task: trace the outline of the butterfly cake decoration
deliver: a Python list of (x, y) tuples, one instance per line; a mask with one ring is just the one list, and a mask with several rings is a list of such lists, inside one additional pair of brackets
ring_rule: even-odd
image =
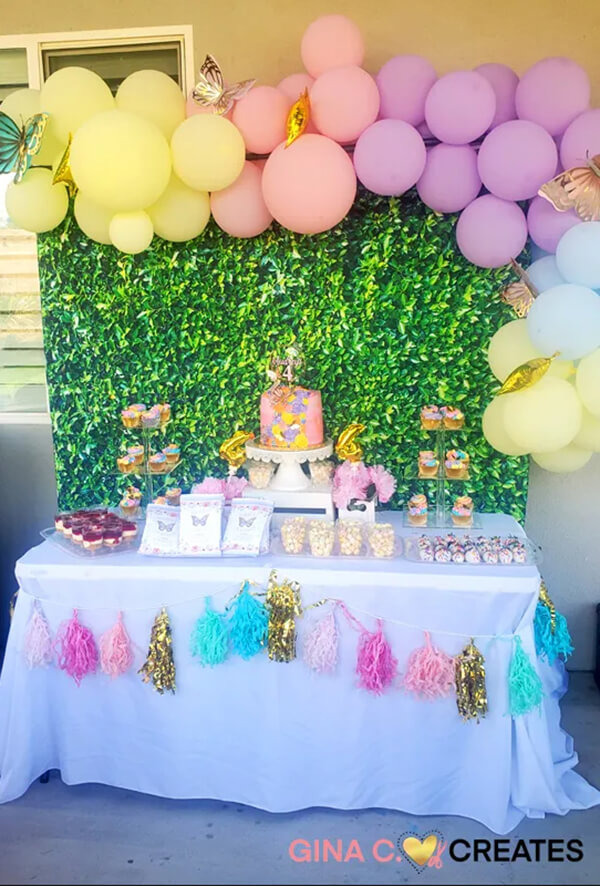
[(228, 86), (225, 83), (221, 68), (215, 58), (208, 53), (200, 69), (198, 82), (192, 91), (192, 99), (200, 106), (204, 108), (212, 108), (214, 112), (220, 115), (224, 115), (228, 113), (236, 102), (245, 96), (256, 83), (256, 78), (241, 81)]
[(561, 173), (540, 187), (538, 194), (550, 202), (555, 209), (560, 212), (565, 212), (573, 209), (582, 221), (595, 221), (600, 220), (600, 154), (592, 157), (587, 154), (585, 165), (573, 167)]

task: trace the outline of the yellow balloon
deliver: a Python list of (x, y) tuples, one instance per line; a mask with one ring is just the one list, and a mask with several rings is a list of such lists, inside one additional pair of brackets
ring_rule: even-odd
[(74, 135), (71, 151), (70, 165), (73, 176), (80, 190), (94, 202), (117, 212), (144, 209), (156, 202), (168, 184), (171, 172), (171, 161), (168, 143), (158, 128), (153, 124), (134, 114), (116, 109), (96, 115), (85, 123)]
[(65, 186), (61, 184), (52, 185), (52, 172), (46, 169), (35, 168), (28, 171), (22, 181), (18, 185), (11, 181), (6, 192), (6, 208), (9, 216), (16, 226), (25, 230), (37, 233), (48, 231), (54, 228), (62, 222), (68, 210), (68, 196)]
[(163, 239), (178, 242), (186, 241), (197, 237), (205, 228), (210, 216), (210, 202), (208, 193), (191, 189), (181, 182), (176, 176), (172, 175), (169, 184), (157, 202), (147, 210), (152, 220), (155, 233)]
[(511, 395), (504, 409), (504, 421), (506, 431), (515, 444), (530, 452), (552, 452), (568, 445), (579, 432), (582, 421), (582, 407), (575, 388), (565, 380), (546, 376), (536, 384), (525, 390)]
[(134, 254), (140, 253), (149, 247), (153, 237), (153, 226), (149, 215), (145, 211), (139, 211), (120, 213), (113, 216), (109, 226), (109, 230), (111, 241), (116, 248), (125, 253)]
[(527, 450), (518, 446), (511, 438), (506, 430), (504, 422), (504, 414), (506, 405), (515, 394), (508, 394), (491, 401), (484, 412), (482, 419), (483, 434), (490, 445), (501, 453), (512, 456), (519, 456), (527, 454)]
[(581, 359), (577, 369), (576, 380), (576, 384), (577, 390), (585, 408), (595, 416), (600, 417), (600, 348)]
[[(504, 382), (508, 376), (514, 369), (532, 359), (550, 355), (542, 355), (530, 340), (525, 319), (510, 321), (498, 329), (490, 341), (488, 349), (488, 362), (493, 373), (499, 381)], [(554, 359), (548, 371), (548, 375), (561, 378), (567, 378), (573, 371), (573, 362)]]
[(99, 243), (104, 244), (111, 244), (112, 242), (110, 237), (109, 228), (113, 215), (112, 211), (95, 203), (80, 191), (75, 196), (74, 207), (74, 212), (75, 218), (80, 228), (86, 236)]
[(115, 98), (117, 108), (137, 114), (158, 126), (168, 141), (177, 127), (185, 118), (185, 99), (181, 90), (175, 81), (165, 73), (154, 70), (139, 70), (128, 76), (118, 88)]
[(536, 453), (532, 453), (532, 458), (539, 466), (545, 470), (556, 473), (568, 473), (576, 471), (585, 466), (592, 456), (592, 452), (581, 448), (575, 445), (570, 445), (552, 452)]
[(582, 422), (580, 430), (574, 439), (573, 444), (583, 449), (587, 449), (593, 452), (600, 452), (600, 419), (584, 409), (583, 411)]
[(202, 191), (217, 191), (228, 187), (241, 173), (245, 160), (245, 143), (239, 131), (229, 120), (216, 114), (197, 114), (185, 120), (177, 127), (171, 140), (174, 170), (178, 177), (191, 188)]
[(95, 73), (85, 68), (77, 67), (66, 67), (50, 75), (41, 88), (40, 101), (40, 110), (49, 113), (52, 117), (57, 137), (66, 145), (69, 134), (75, 134), (79, 127), (94, 115), (114, 108), (114, 99), (108, 85)]
[[(17, 90), (9, 94), (1, 104), (0, 109), (9, 116), (20, 126), (33, 115), (40, 112), (40, 90), (27, 88)], [(39, 151), (35, 156), (33, 161), (34, 165), (51, 165), (64, 152), (64, 145), (57, 136), (54, 119), (50, 117), (47, 122)]]

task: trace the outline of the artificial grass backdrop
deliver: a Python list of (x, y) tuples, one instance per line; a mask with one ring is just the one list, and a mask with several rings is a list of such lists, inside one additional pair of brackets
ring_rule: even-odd
[(363, 438), (367, 463), (384, 463), (400, 481), (393, 503), (397, 507), (420, 486), (403, 479), (422, 448), (433, 448), (433, 439), (419, 431), (419, 407), (431, 403), (459, 405), (467, 415), (467, 429), (449, 442), (469, 451), (473, 469), (469, 484), (452, 484), (452, 494), (472, 493), (478, 510), (509, 512), (523, 519), (527, 492), (527, 459), (510, 459), (492, 451), (482, 436), (481, 415), (496, 386), (485, 357), (490, 336), (513, 315), (496, 297), (507, 271), (486, 271), (469, 264), (455, 248), (454, 217), (434, 215), (412, 194), (395, 200), (362, 193), (347, 219), (335, 229), (319, 236), (299, 236), (277, 227), (252, 240), (232, 239), (211, 222), (201, 238), (181, 245), (154, 239), (151, 249), (137, 257), (127, 256), (88, 240), (69, 218), (62, 227), (38, 238), (47, 369), (61, 508), (104, 502), (115, 503), (128, 478), (114, 476), (116, 456), (135, 440), (124, 435), (119, 412), (131, 402), (171, 402), (174, 418), (165, 441), (181, 444), (183, 462), (169, 482), (187, 489), (194, 480), (227, 470), (217, 454), (220, 442), (238, 428), (258, 431), (259, 393), (267, 388), (266, 357), (296, 335), (307, 360), (301, 382), (322, 391), (327, 431), (334, 436), (351, 420), (367, 425)]

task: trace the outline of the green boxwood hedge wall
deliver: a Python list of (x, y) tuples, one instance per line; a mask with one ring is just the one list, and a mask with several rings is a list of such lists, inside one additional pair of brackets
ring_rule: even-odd
[(184, 462), (170, 482), (186, 487), (207, 474), (225, 472), (218, 454), (219, 442), (239, 427), (257, 431), (259, 395), (268, 385), (265, 373), (266, 356), (295, 335), (304, 350), (307, 368), (301, 380), (322, 391), (327, 430), (333, 436), (352, 419), (368, 426), (363, 438), (368, 463), (384, 463), (399, 479), (392, 506), (399, 507), (420, 485), (405, 479), (420, 450), (432, 444), (419, 429), (419, 407), (432, 402), (456, 404), (466, 412), (468, 428), (451, 441), (470, 452), (474, 474), (463, 490), (472, 494), (479, 509), (506, 512), (524, 518), (527, 484), (527, 460), (506, 458), (491, 450), (481, 433), (481, 415), (496, 386), (484, 357), (491, 334), (512, 315), (496, 296), (508, 272), (479, 270), (459, 255), (454, 238), (454, 219), (429, 212), (413, 193), (394, 200), (361, 193), (349, 217), (334, 230), (314, 237), (299, 236), (278, 227), (248, 241), (228, 237), (212, 222), (200, 238), (182, 245), (155, 239), (149, 251), (133, 258), (88, 240), (69, 217), (62, 227), (38, 238), (45, 343), (60, 503), (63, 508), (116, 501), (126, 482), (114, 475), (116, 457), (127, 443), (119, 418), (120, 409), (132, 402), (170, 401), (175, 416), (167, 438), (181, 445)]

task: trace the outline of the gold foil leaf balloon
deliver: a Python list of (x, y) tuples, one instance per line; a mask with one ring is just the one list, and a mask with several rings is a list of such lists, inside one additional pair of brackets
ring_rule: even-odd
[(245, 80), (226, 87), (220, 66), (212, 55), (207, 54), (199, 73), (199, 80), (192, 92), (192, 98), (200, 107), (212, 108), (214, 112), (224, 116), (232, 107), (234, 102), (244, 97), (256, 83), (256, 79)]
[(573, 208), (582, 221), (595, 221), (600, 220), (600, 154), (593, 157), (588, 157), (585, 166), (571, 168), (561, 173), (539, 188), (538, 194), (550, 202), (557, 211), (567, 211)]
[(557, 352), (550, 357), (535, 358), (519, 366), (511, 372), (502, 385), (496, 396), (520, 391), (532, 386), (542, 378), (547, 372), (553, 360), (558, 356), (559, 352)]
[(527, 316), (532, 305), (539, 292), (532, 282), (527, 273), (517, 261), (511, 260), (511, 266), (519, 276), (519, 281), (512, 283), (501, 292), (500, 299), (513, 308), (518, 317), (523, 318)]
[(67, 187), (70, 197), (74, 197), (78, 189), (72, 175), (70, 165), (70, 156), (71, 150), (72, 136), (70, 133), (68, 141), (64, 152), (57, 166), (52, 179), (52, 184), (65, 183)]
[(241, 430), (235, 432), (231, 437), (226, 439), (221, 445), (219, 449), (219, 456), (226, 461), (231, 468), (239, 468), (246, 460), (245, 443), (254, 438), (253, 432), (246, 432)]
[(286, 148), (290, 146), (305, 130), (310, 118), (310, 101), (307, 88), (306, 88), (291, 108), (287, 120), (287, 130)]
[(361, 460), (363, 456), (363, 450), (360, 444), (356, 441), (356, 437), (365, 430), (365, 425), (360, 423), (350, 423), (339, 435), (335, 447), (335, 451), (340, 459), (357, 462)]

